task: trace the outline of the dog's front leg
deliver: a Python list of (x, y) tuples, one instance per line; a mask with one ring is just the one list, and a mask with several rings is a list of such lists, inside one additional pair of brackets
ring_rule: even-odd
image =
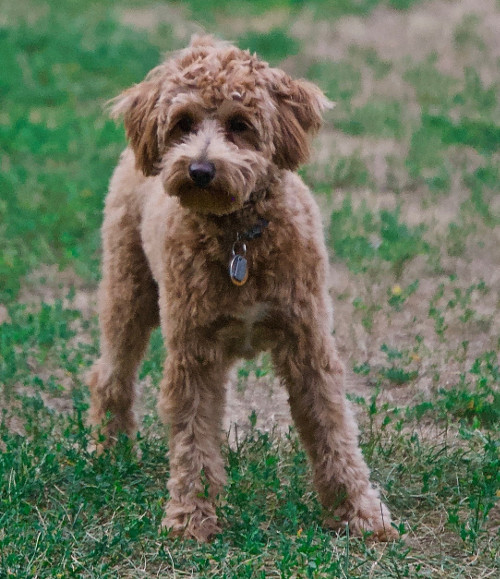
[(226, 364), (202, 361), (188, 352), (178, 353), (170, 351), (166, 364), (164, 379), (161, 386), (159, 405), (160, 416), (169, 424), (170, 434), (170, 479), (167, 485), (170, 495), (162, 525), (171, 530), (172, 535), (206, 541), (220, 531), (215, 511), (215, 498), (225, 484), (226, 476), (223, 462), (220, 452), (220, 441), (225, 399)]
[(370, 531), (377, 540), (397, 539), (398, 533), (391, 525), (390, 513), (371, 484), (369, 478), (369, 471), (358, 444), (358, 429), (354, 418), (345, 398), (342, 365), (337, 357), (332, 336), (305, 332), (299, 336), (294, 336), (293, 343), (281, 344), (274, 352), (274, 361), (278, 371), (284, 379), (288, 390), (292, 416), (313, 466), (315, 483), (321, 502), (333, 517), (330, 521), (338, 530), (349, 524), (350, 533), (357, 536)]
[[(121, 198), (121, 190), (112, 187), (107, 203), (108, 207), (103, 226), (103, 275), (99, 292), (99, 320), (101, 332), (100, 343), (101, 354), (88, 376), (91, 398), (89, 420), (94, 429), (96, 441), (94, 447), (99, 451), (115, 442), (120, 432), (133, 436), (137, 427), (133, 406), (135, 397), (135, 385), (138, 368), (148, 344), (151, 331), (159, 322), (158, 291), (143, 250), (137, 224), (137, 217)], [(120, 221), (116, 215), (122, 216)]]

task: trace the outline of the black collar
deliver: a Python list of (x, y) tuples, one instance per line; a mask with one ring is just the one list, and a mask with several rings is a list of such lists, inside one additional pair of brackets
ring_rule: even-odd
[(269, 223), (268, 220), (260, 216), (257, 211), (257, 206), (260, 202), (265, 201), (269, 193), (268, 189), (258, 191), (252, 192), (248, 200), (240, 208), (233, 212), (221, 215), (211, 214), (208, 215), (209, 220), (224, 232), (229, 233), (232, 237), (236, 232), (241, 240), (251, 240), (259, 238)]
[(239, 240), (244, 241), (251, 241), (258, 238), (262, 236), (264, 229), (269, 225), (269, 221), (265, 218), (259, 217), (256, 223), (246, 231), (242, 232), (243, 233), (238, 232)]

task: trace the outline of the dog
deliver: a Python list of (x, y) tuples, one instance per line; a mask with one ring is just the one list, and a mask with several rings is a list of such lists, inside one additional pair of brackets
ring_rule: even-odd
[(399, 536), (388, 511), (369, 479), (369, 471), (358, 445), (358, 429), (345, 397), (342, 366), (332, 336), (332, 308), (327, 285), (328, 263), (319, 210), (310, 192), (295, 171), (309, 157), (310, 137), (320, 129), (322, 114), (331, 104), (317, 86), (304, 80), (296, 80), (247, 51), (208, 36), (196, 36), (188, 46), (151, 71), (144, 81), (130, 88), (112, 101), (111, 116), (123, 117), (129, 146), (123, 153), (111, 181), (102, 223), (103, 268), (99, 294), (101, 353), (88, 380), (91, 392), (90, 423), (98, 428), (108, 445), (122, 432), (132, 436), (137, 426), (133, 408), (136, 374), (152, 329), (160, 324), (168, 352), (157, 406), (161, 417), (169, 426), (170, 478), (168, 484), (169, 497), (162, 525), (173, 535), (207, 541), (220, 531), (214, 504), (227, 479), (220, 449), (226, 382), (229, 369), (240, 358), (251, 358), (261, 351), (270, 351), (275, 369), (287, 388), (292, 417), (311, 463), (318, 496), (338, 530), (348, 525), (352, 536), (369, 532), (376, 540), (391, 540)]

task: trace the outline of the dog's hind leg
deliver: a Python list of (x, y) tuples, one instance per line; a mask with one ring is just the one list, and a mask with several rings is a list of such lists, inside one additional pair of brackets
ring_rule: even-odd
[(151, 330), (159, 323), (157, 289), (143, 251), (139, 232), (132, 220), (123, 217), (117, 222), (117, 210), (107, 213), (103, 228), (103, 276), (99, 292), (99, 316), (101, 335), (101, 355), (91, 371), (89, 381), (91, 393), (90, 424), (101, 427), (107, 445), (113, 443), (119, 431), (131, 435), (136, 430), (136, 421), (133, 410), (134, 392), (137, 369), (147, 346)]
[(333, 340), (330, 335), (315, 335), (311, 332), (305, 332), (300, 336), (295, 336), (294, 343), (282, 344), (273, 353), (276, 369), (284, 379), (288, 390), (292, 416), (313, 466), (315, 485), (322, 503), (333, 517), (330, 521), (338, 530), (348, 524), (352, 534), (359, 535), (370, 531), (377, 540), (395, 539), (398, 534), (391, 524), (391, 518), (387, 507), (382, 503), (376, 490), (372, 486), (369, 479), (369, 471), (358, 444), (358, 431), (356, 423), (345, 397), (343, 379), (343, 368), (337, 357)]

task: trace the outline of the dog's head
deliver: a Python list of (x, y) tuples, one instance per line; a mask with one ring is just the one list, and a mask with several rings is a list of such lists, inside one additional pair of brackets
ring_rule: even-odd
[(316, 86), (306, 81), (292, 79), (281, 70), (270, 67), (254, 55), (208, 36), (194, 38), (188, 48), (180, 52), (152, 71), (144, 81), (121, 94), (113, 102), (112, 115), (123, 115), (128, 138), (135, 154), (137, 168), (147, 176), (160, 175), (167, 193), (178, 197), (182, 205), (197, 212), (223, 215), (239, 209), (254, 191), (263, 190), (274, 172), (281, 169), (294, 170), (309, 157), (309, 137), (320, 128), (322, 111), (331, 104)]

